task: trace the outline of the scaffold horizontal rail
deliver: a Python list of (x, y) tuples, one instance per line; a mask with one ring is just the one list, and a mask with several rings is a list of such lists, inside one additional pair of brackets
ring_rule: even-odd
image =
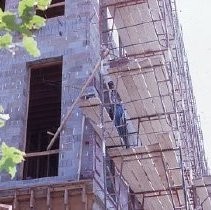
[[(171, 180), (169, 185), (169, 181), (166, 176), (166, 170), (165, 161), (167, 161), (169, 165), (178, 165), (177, 159), (172, 157), (174, 156), (177, 157), (175, 152), (179, 150), (179, 148), (171, 148), (167, 146), (166, 149), (162, 148), (160, 144), (154, 144), (149, 146), (126, 149), (118, 150), (120, 149), (113, 149), (109, 150), (109, 155), (113, 160), (118, 170), (120, 170), (120, 165), (123, 163), (122, 175), (129, 185), (135, 194), (143, 194), (146, 192), (154, 194), (154, 198), (156, 198), (158, 192), (168, 191), (169, 192), (158, 198), (163, 206), (168, 206), (168, 209), (173, 209), (171, 201), (168, 186), (175, 190), (174, 186), (182, 186), (181, 170), (171, 172)], [(177, 193), (172, 194), (173, 199), (178, 206), (181, 201), (184, 201), (183, 194), (183, 188), (179, 188)], [(152, 154), (160, 154), (160, 156), (156, 155), (156, 156)], [(144, 158), (148, 156), (150, 158)], [(150, 198), (153, 198), (151, 195)], [(163, 158), (165, 159), (163, 162)], [(175, 161), (174, 163), (171, 161)]]

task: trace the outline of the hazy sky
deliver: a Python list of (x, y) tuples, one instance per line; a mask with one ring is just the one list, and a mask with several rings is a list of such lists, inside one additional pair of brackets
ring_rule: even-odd
[(206, 151), (206, 155), (208, 158), (210, 169), (211, 167), (211, 104), (211, 23), (211, 0), (177, 0), (178, 9), (178, 13), (180, 17), (182, 25), (186, 49), (188, 57), (190, 68), (194, 89), (194, 93), (196, 97), (197, 102), (198, 112), (201, 117), (202, 128), (204, 136), (205, 147)]

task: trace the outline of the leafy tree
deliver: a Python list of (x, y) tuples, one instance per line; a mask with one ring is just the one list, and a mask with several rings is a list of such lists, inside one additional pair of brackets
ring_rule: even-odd
[(52, 0), (20, 0), (19, 3), (17, 12), (5, 11), (3, 12), (0, 8), (0, 33), (1, 31), (0, 40), (0, 48), (6, 48), (12, 52), (15, 53), (15, 48), (19, 47), (23, 47), (29, 54), (35, 57), (40, 56), (40, 52), (37, 46), (37, 44), (32, 31), (37, 30), (44, 26), (45, 26), (46, 19), (36, 14), (37, 9), (45, 11), (51, 3)]
[[(37, 9), (45, 11), (51, 3), (52, 0), (20, 0), (19, 3), (17, 12), (5, 11), (0, 10), (0, 49), (5, 48), (14, 53), (17, 47), (22, 47), (31, 55), (35, 57), (40, 56), (40, 52), (37, 46), (37, 43), (33, 34), (33, 31), (39, 29), (44, 26), (45, 26), (46, 20), (35, 13)], [(14, 147), (9, 147), (3, 142), (0, 147), (0, 172), (5, 171), (10, 174), (13, 179), (16, 172), (16, 166), (24, 160), (25, 153), (19, 150)], [(3, 109), (0, 105), (0, 128), (4, 126), (6, 121), (9, 120), (9, 115), (4, 113)]]
[[(8, 172), (11, 176), (13, 179), (16, 173), (16, 165), (20, 163), (25, 160), (24, 159), (25, 153), (13, 147), (10, 147), (8, 146), (3, 142), (0, 148), (1, 157), (0, 162), (0, 171), (4, 171)], [(2, 127), (4, 126), (6, 121), (9, 120), (9, 115), (4, 113), (4, 111), (2, 107), (0, 105), (0, 127)]]

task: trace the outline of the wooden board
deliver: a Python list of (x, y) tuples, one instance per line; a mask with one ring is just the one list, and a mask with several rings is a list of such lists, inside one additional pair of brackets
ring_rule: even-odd
[[(176, 152), (170, 151), (163, 153), (165, 163), (168, 163), (168, 167), (171, 168), (175, 168), (179, 167), (179, 160), (177, 159)], [(157, 134), (157, 138), (159, 143), (160, 143), (162, 149), (169, 149), (174, 148), (173, 145), (172, 140), (169, 135), (170, 134)], [(182, 178), (181, 171), (179, 170), (174, 170), (170, 175), (173, 182), (172, 185), (179, 186), (183, 185), (182, 184)]]
[[(155, 144), (148, 146), (135, 148), (125, 149), (120, 150), (116, 149), (110, 150), (109, 153), (110, 156), (114, 161), (119, 171), (120, 170), (121, 162), (124, 161), (124, 166), (122, 172), (124, 178), (130, 186), (134, 192), (140, 192), (158, 190), (163, 190), (168, 188), (167, 179), (166, 180), (165, 169), (161, 157), (154, 156), (153, 151), (157, 151), (161, 150), (160, 144)], [(150, 208), (155, 209), (155, 204), (160, 206), (160, 208), (167, 209), (173, 209), (172, 203), (169, 195), (159, 197), (155, 196), (156, 197), (151, 198), (152, 203), (147, 203), (146, 199), (146, 209)], [(120, 157), (116, 157), (117, 154), (122, 156)], [(176, 198), (177, 203), (178, 205), (178, 198)]]
[[(101, 119), (100, 116), (100, 106), (101, 102), (99, 98), (95, 97), (96, 98), (92, 98), (85, 100), (81, 100), (81, 102), (79, 104), (80, 107), (81, 105), (82, 111), (85, 115), (87, 117), (90, 119), (90, 123), (94, 126), (93, 127), (98, 134), (98, 135), (102, 137)], [(107, 112), (104, 107), (103, 112), (104, 117), (105, 125), (104, 123), (105, 129), (106, 146), (121, 145), (122, 141), (118, 134), (118, 132), (113, 122), (110, 118)]]
[(196, 193), (199, 198), (200, 201), (199, 202), (200, 204), (203, 203), (202, 205), (203, 209), (207, 210), (211, 209), (211, 198), (210, 191), (211, 185), (210, 187), (211, 183), (211, 176), (205, 176), (205, 177), (194, 180), (194, 185), (196, 188)]

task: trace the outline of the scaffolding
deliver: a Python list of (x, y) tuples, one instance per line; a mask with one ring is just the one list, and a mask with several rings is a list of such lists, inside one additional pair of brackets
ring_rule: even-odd
[[(104, 209), (112, 209), (123, 210), (130, 205), (131, 210), (143, 209), (147, 210), (206, 209), (211, 209), (211, 179), (208, 175), (208, 170), (203, 143), (203, 138), (196, 106), (187, 58), (185, 51), (182, 34), (182, 30), (179, 24), (175, 0), (100, 0), (99, 19), (99, 30), (102, 49), (100, 53), (101, 57), (94, 67), (77, 96), (62, 119), (60, 125), (55, 133), (47, 132), (53, 136), (45, 151), (27, 153), (26, 158), (56, 154), (60, 153), (61, 149), (52, 149), (61, 131), (73, 112), (76, 106), (80, 107), (84, 115), (82, 121), (81, 147), (78, 154), (79, 164), (76, 182), (63, 182), (51, 185), (33, 185), (29, 187), (8, 190), (10, 197), (5, 196), (5, 203), (14, 203), (14, 208), (18, 210), (18, 202), (27, 199), (31, 209), (35, 208), (35, 191), (45, 199), (45, 207), (51, 208), (54, 198), (59, 194), (63, 203), (64, 209), (69, 209), (69, 202), (74, 208), (74, 202), (70, 202), (71, 196), (77, 194), (83, 205), (79, 208), (89, 209), (94, 198), (94, 182), (90, 184), (91, 180), (81, 181), (81, 174), (84, 128), (87, 119), (102, 141), (103, 167), (103, 185), (99, 191), (104, 195)], [(120, 202), (123, 185), (129, 189), (130, 199), (125, 203)], [(94, 83), (96, 92), (86, 95), (86, 88)], [(134, 196), (138, 202), (131, 204)], [(0, 194), (4, 194), (4, 190), (0, 190)], [(64, 1), (58, 5), (64, 5)], [(102, 199), (102, 195), (97, 198)]]
[[(122, 184), (128, 186), (130, 190), (130, 195), (135, 196), (138, 202), (138, 209), (163, 209), (169, 210), (174, 209), (193, 209), (199, 206), (208, 205), (206, 201), (210, 201), (210, 195), (204, 180), (196, 179), (208, 174), (203, 143), (203, 139), (193, 91), (189, 69), (182, 36), (182, 31), (178, 21), (175, 0), (100, 0), (99, 25), (102, 49), (101, 58), (84, 84), (79, 94), (62, 120), (61, 124), (48, 146), (47, 151), (51, 148), (77, 104), (85, 116), (89, 120), (97, 134), (102, 139), (104, 182), (103, 188), (105, 209), (124, 209), (124, 205), (128, 206), (129, 202), (119, 205)], [(96, 94), (86, 95), (85, 89), (95, 79)], [(80, 178), (80, 163), (79, 165), (78, 181)], [(131, 209), (137, 209), (135, 205)]]
[[(207, 166), (203, 144), (203, 139), (196, 107), (186, 54), (183, 41), (181, 28), (178, 21), (175, 0), (102, 0), (100, 7), (100, 23), (101, 45), (109, 49), (110, 55), (102, 61), (100, 79), (100, 86), (99, 95), (81, 100), (80, 105), (85, 116), (89, 119), (95, 130), (104, 142), (104, 161), (112, 159), (120, 177), (127, 183), (136, 197), (141, 204), (143, 209), (191, 209), (195, 208), (193, 184), (193, 179), (208, 174)], [(116, 202), (115, 209), (125, 209), (117, 204), (120, 190), (114, 190)], [(108, 193), (106, 187), (107, 178), (105, 178), (104, 188), (105, 198), (105, 209), (107, 209), (106, 205)], [(104, 163), (104, 175), (106, 175), (106, 163)], [(117, 113), (121, 115), (121, 123), (118, 119)], [(110, 173), (109, 177), (116, 176)]]

